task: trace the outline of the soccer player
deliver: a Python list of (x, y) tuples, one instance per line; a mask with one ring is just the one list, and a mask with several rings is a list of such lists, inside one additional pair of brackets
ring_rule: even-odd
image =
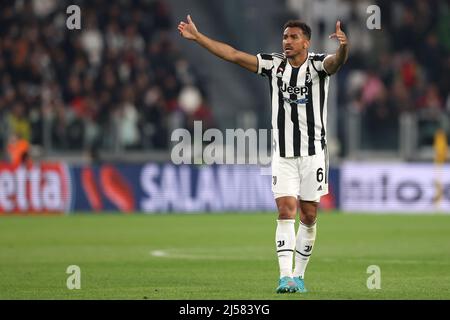
[[(307, 24), (297, 20), (290, 20), (283, 26), (282, 53), (262, 54), (252, 55), (238, 50), (228, 45), (211, 39), (199, 32), (189, 14), (186, 22), (180, 22), (177, 29), (183, 37), (196, 42), (218, 57), (268, 78), (270, 86), (272, 109), (273, 145), (272, 164), (272, 174), (273, 178), (272, 189), (279, 213), (277, 223), (275, 241), (280, 271), (280, 277), (276, 293), (299, 292), (306, 292), (304, 281), (306, 267), (313, 250), (316, 234), (316, 218), (321, 196), (328, 194), (328, 161), (326, 131), (327, 107), (327, 96), (330, 75), (335, 74), (348, 58), (348, 42), (345, 33), (341, 30), (340, 21), (336, 22), (336, 32), (329, 36), (338, 40), (340, 45), (335, 54), (316, 54), (308, 51), (310, 46), (311, 30)], [(295, 234), (295, 221), (298, 208), (300, 211), (300, 223), (297, 234)], [(292, 266), (295, 251), (295, 266), (293, 271)]]

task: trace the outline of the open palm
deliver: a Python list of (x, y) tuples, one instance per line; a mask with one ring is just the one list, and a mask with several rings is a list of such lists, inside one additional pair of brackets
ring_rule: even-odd
[(198, 31), (190, 16), (189, 14), (187, 17), (187, 23), (183, 21), (179, 22), (178, 29), (181, 35), (185, 38), (191, 40), (195, 40), (198, 34)]

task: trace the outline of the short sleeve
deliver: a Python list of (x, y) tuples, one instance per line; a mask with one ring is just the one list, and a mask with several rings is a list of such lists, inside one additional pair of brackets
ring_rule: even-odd
[(322, 53), (320, 54), (315, 54), (312, 59), (313, 60), (313, 64), (315, 68), (318, 72), (324, 72), (328, 75), (330, 75), (326, 69), (324, 67), (324, 61), (333, 55), (329, 54)]
[(269, 76), (274, 66), (274, 58), (272, 54), (268, 54), (260, 53), (256, 55), (257, 57), (258, 63), (257, 74), (259, 74), (263, 76)]

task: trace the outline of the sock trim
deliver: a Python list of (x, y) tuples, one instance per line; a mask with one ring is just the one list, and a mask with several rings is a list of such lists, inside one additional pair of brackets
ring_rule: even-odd
[(311, 254), (304, 254), (300, 252), (297, 250), (296, 249), (296, 253), (297, 253), (305, 257), (307, 257), (311, 256), (312, 252)]
[(282, 223), (294, 224), (295, 223), (295, 219), (277, 219), (277, 222)]
[(281, 250), (277, 250), (277, 253), (282, 252), (287, 252), (285, 251), (294, 252), (294, 250), (290, 249), (283, 249)]
[(316, 224), (317, 220), (317, 219), (311, 224), (306, 224), (304, 223), (300, 220), (299, 219), (300, 224), (304, 226), (309, 228), (314, 226)]

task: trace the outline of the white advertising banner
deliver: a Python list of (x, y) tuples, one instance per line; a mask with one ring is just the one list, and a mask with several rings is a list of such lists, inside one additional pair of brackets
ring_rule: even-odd
[(143, 194), (140, 200), (140, 209), (144, 212), (165, 212), (169, 211), (186, 212), (217, 211), (244, 210), (267, 210), (274, 211), (276, 208), (271, 189), (272, 177), (268, 175), (260, 175), (261, 169), (256, 165), (251, 166), (237, 165), (200, 166), (196, 167), (188, 165), (175, 166), (171, 164), (160, 165), (152, 163), (142, 168), (140, 176), (140, 184)]
[(342, 210), (356, 212), (377, 212), (384, 213), (395, 212), (408, 213), (421, 212), (434, 213), (438, 212), (450, 214), (450, 165), (437, 166), (432, 164), (380, 163), (345, 162), (341, 167), (340, 182), (340, 204)]

